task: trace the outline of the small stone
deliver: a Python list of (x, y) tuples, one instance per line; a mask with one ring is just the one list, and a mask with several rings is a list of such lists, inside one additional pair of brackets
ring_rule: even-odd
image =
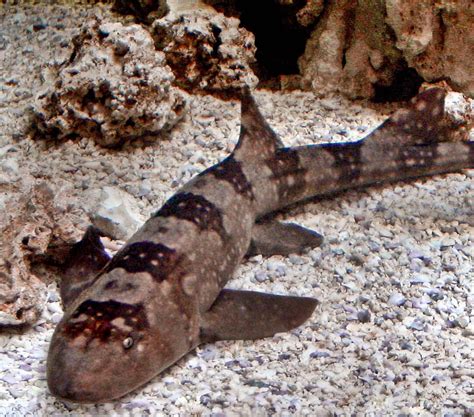
[(454, 239), (447, 237), (448, 238), (444, 238), (441, 242), (441, 247), (444, 248), (453, 246), (457, 243), (456, 242)]
[(403, 305), (406, 301), (406, 299), (401, 293), (395, 292), (396, 293), (392, 293), (388, 301), (390, 305), (391, 304), (396, 306), (400, 306)]
[(287, 360), (291, 358), (291, 355), (287, 353), (281, 353), (283, 354), (279, 354), (278, 359), (281, 360)]
[(425, 329), (425, 325), (424, 321), (420, 318), (416, 317), (417, 318), (407, 317), (404, 320), (404, 322), (405, 326), (410, 329), (421, 331)]
[(470, 320), (468, 316), (463, 316), (458, 318), (454, 321), (457, 326), (464, 329), (468, 327), (470, 323)]
[(257, 282), (263, 282), (267, 280), (268, 279), (268, 275), (266, 271), (260, 271), (262, 270), (258, 271), (254, 274), (254, 275)]
[(304, 259), (300, 258), (302, 257), (294, 254), (290, 254), (289, 257), (289, 261), (294, 265), (302, 265), (305, 263)]
[(58, 324), (61, 320), (63, 316), (63, 314), (61, 313), (55, 313), (51, 315), (51, 320), (54, 324)]
[(380, 235), (381, 236), (387, 238), (393, 238), (393, 233), (391, 231), (387, 229), (382, 227), (378, 231)]
[(309, 354), (310, 358), (321, 358), (330, 357), (331, 355), (329, 352), (325, 351), (315, 351)]
[(4, 374), (5, 375), (0, 376), (0, 380), (1, 380), (8, 384), (14, 384), (18, 382), (18, 381), (12, 374), (8, 373)]
[(441, 300), (444, 298), (444, 294), (438, 289), (432, 288), (426, 290), (426, 293), (432, 300), (437, 301)]
[(359, 321), (363, 323), (367, 323), (370, 322), (371, 318), (371, 316), (370, 311), (366, 310), (362, 310), (357, 313), (357, 317)]
[(416, 274), (410, 279), (410, 283), (413, 284), (426, 284), (431, 282), (431, 277), (425, 274)]

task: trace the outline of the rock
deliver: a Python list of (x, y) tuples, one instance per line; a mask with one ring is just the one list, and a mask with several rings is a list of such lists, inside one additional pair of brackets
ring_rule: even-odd
[(314, 23), (324, 9), (324, 0), (308, 0), (304, 6), (297, 12), (297, 19), (299, 24), (303, 26), (309, 26)]
[(406, 317), (403, 321), (404, 325), (409, 329), (421, 331), (425, 329), (426, 325), (423, 319), (418, 317), (412, 318), (414, 317)]
[(189, 91), (196, 92), (208, 92), (224, 95), (244, 86), (255, 86), (258, 80), (249, 65), (255, 61), (255, 47), (254, 36), (247, 30), (239, 26), (239, 20), (210, 10), (194, 10), (181, 13), (171, 12), (162, 19), (156, 20), (153, 25), (153, 36), (156, 46), (166, 54), (167, 63), (172, 69), (176, 78), (176, 84)]
[(365, 323), (369, 323), (371, 320), (371, 314), (369, 310), (360, 310), (362, 311), (357, 312), (357, 318), (360, 322)]
[(413, 284), (427, 284), (431, 282), (431, 278), (429, 275), (423, 274), (416, 274), (410, 279), (410, 283)]
[(399, 306), (403, 305), (406, 301), (406, 299), (402, 294), (395, 292), (396, 293), (392, 293), (388, 301), (390, 305), (391, 304), (397, 306)]
[(332, 91), (338, 91), (338, 85), (343, 75), (342, 64), (342, 60), (344, 53), (346, 33), (347, 29), (345, 23), (347, 20), (348, 13), (352, 10), (350, 1), (346, 0), (336, 5), (335, 3), (329, 4), (325, 13), (321, 18), (312, 34), (307, 42), (304, 54), (300, 58), (298, 64), (304, 81), (312, 90), (320, 92), (322, 94)]
[(64, 255), (67, 247), (78, 236), (77, 231), (72, 222), (72, 217), (65, 210), (70, 200), (68, 191), (64, 194), (59, 192), (55, 195), (45, 183), (36, 183), (25, 174), (21, 181), (17, 182), (15, 194), (4, 202), (3, 216), (0, 217), (0, 229), (2, 237), (0, 244), (0, 331), (22, 331), (34, 324), (39, 317), (44, 307), (48, 294), (47, 287), (40, 277), (39, 272), (35, 268), (35, 264), (40, 260), (55, 256), (55, 250), (58, 260)]
[(321, 14), (306, 45), (305, 51), (298, 61), (302, 79), (302, 84), (321, 94), (331, 92), (341, 92), (353, 98), (360, 97), (369, 98), (384, 90), (389, 100), (391, 94), (405, 100), (415, 93), (422, 80), (431, 82), (444, 79), (455, 89), (474, 98), (474, 61), (465, 58), (465, 51), (474, 49), (474, 39), (471, 35), (472, 17), (464, 11), (470, 8), (468, 0), (438, 4), (427, 2), (403, 2), (396, 0), (387, 0), (376, 2), (354, 2), (345, 0), (338, 2), (330, 2)]
[(256, 271), (255, 274), (255, 280), (258, 282), (263, 282), (267, 280), (268, 279), (268, 275), (266, 271)]
[(185, 102), (185, 94), (172, 86), (174, 79), (171, 69), (167, 66), (164, 53), (154, 49), (153, 40), (148, 32), (139, 25), (125, 26), (119, 23), (109, 23), (97, 20), (94, 24), (87, 26), (73, 41), (74, 49), (69, 59), (62, 64), (54, 65), (45, 73), (46, 85), (42, 93), (38, 95), (32, 108), (35, 130), (40, 136), (47, 135), (62, 139), (75, 136), (92, 138), (101, 145), (108, 147), (120, 146), (124, 141), (141, 137), (145, 135), (157, 135), (173, 127), (184, 116)]
[(409, 66), (415, 68), (420, 75), (427, 81), (445, 79), (456, 89), (474, 98), (474, 60), (465, 58), (464, 50), (474, 50), (474, 40), (472, 36), (472, 16), (464, 12), (472, 7), (469, 0), (436, 4), (425, 2), (407, 3), (394, 0), (386, 0), (387, 21), (397, 37), (396, 45), (401, 51)]
[(101, 189), (94, 189), (87, 192), (84, 201), (86, 205), (86, 209), (94, 225), (107, 235), (119, 240), (126, 240), (143, 224), (145, 219), (142, 216), (135, 200), (131, 195), (117, 187), (106, 186)]

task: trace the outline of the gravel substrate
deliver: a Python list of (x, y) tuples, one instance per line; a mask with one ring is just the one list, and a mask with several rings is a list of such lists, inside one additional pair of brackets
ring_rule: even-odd
[[(333, 198), (301, 205), (280, 216), (314, 229), (326, 236), (323, 246), (300, 256), (253, 257), (241, 266), (229, 287), (316, 297), (321, 302), (311, 320), (294, 331), (263, 340), (224, 342), (201, 346), (145, 386), (118, 401), (108, 404), (87, 406), (61, 403), (48, 393), (45, 376), (46, 355), (53, 328), (63, 314), (56, 286), (52, 283), (42, 319), (25, 335), (0, 335), (0, 416), (187, 415), (194, 413), (217, 416), (252, 415), (293, 415), (324, 416), (336, 415), (457, 416), (474, 414), (474, 267), (474, 170), (424, 180), (344, 193)], [(0, 149), (12, 145), (16, 151), (0, 156), (1, 167), (47, 180), (54, 191), (66, 184), (76, 193), (110, 186), (128, 192), (146, 217), (195, 174), (224, 157), (236, 144), (239, 127), (239, 105), (235, 102), (224, 102), (209, 96), (191, 97), (189, 116), (172, 131), (170, 139), (148, 144), (138, 140), (118, 151), (104, 150), (88, 139), (45, 146), (45, 142), (33, 142), (25, 137), (25, 110), (41, 86), (39, 71), (45, 63), (59, 55), (90, 11), (53, 7), (48, 10), (3, 8), (0, 13)], [(313, 94), (297, 92), (283, 94), (260, 91), (255, 94), (262, 111), (287, 145), (353, 140), (364, 135), (384, 119), (391, 109), (348, 102), (339, 98), (316, 99)]]

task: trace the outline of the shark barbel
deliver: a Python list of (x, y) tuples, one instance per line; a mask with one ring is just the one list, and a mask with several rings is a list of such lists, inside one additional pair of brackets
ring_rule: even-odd
[(448, 141), (449, 129), (443, 122), (445, 91), (435, 88), (421, 93), (410, 105), (398, 111), (362, 140), (350, 143), (325, 144), (286, 148), (261, 115), (249, 91), (242, 92), (240, 138), (233, 152), (221, 162), (202, 172), (186, 184), (159, 209), (130, 239), (111, 260), (100, 241), (99, 231), (91, 227), (70, 252), (60, 286), (65, 312), (53, 335), (48, 355), (47, 376), (49, 389), (56, 397), (75, 402), (104, 402), (120, 397), (141, 386), (200, 344), (219, 340), (263, 338), (298, 327), (310, 317), (317, 304), (314, 298), (285, 296), (224, 288), (236, 268), (246, 254), (284, 255), (322, 244), (322, 235), (292, 223), (279, 223), (265, 215), (311, 197), (374, 184), (474, 168), (474, 142)]

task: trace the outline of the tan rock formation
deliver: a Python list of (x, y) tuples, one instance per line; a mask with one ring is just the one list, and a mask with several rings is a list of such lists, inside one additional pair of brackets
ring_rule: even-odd
[(103, 146), (112, 147), (121, 145), (124, 141), (147, 135), (157, 135), (169, 129), (183, 117), (185, 106), (184, 93), (173, 87), (174, 75), (166, 63), (164, 53), (155, 50), (152, 38), (147, 31), (138, 25), (125, 26), (120, 23), (97, 23), (92, 27), (87, 27), (74, 41), (75, 48), (69, 60), (60, 66), (51, 68), (44, 93), (40, 94), (34, 106), (35, 122), (36, 128), (44, 135), (66, 138), (71, 136), (90, 137)]

